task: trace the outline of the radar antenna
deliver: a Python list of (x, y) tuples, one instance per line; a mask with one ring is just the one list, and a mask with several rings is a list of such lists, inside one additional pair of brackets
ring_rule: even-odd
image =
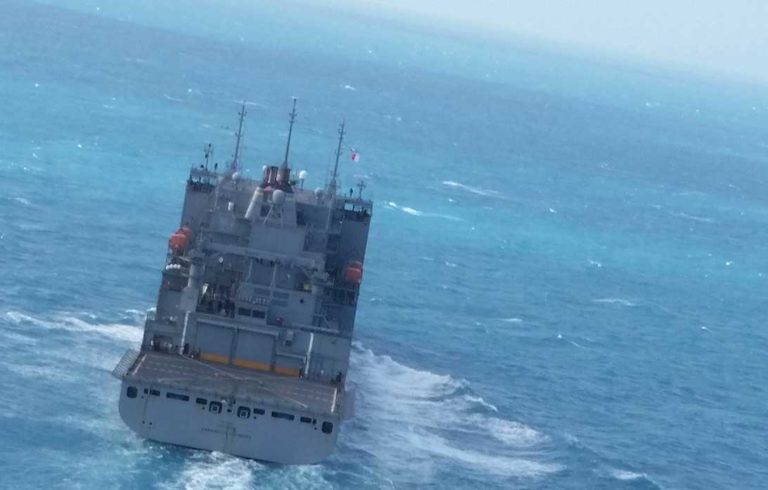
[(334, 168), (331, 181), (329, 185), (331, 194), (335, 194), (337, 187), (337, 180), (338, 168), (343, 140), (345, 133), (345, 121), (342, 121), (339, 127), (338, 132), (339, 136)]
[(239, 166), (239, 160), (240, 154), (241, 142), (243, 131), (243, 125), (246, 114), (246, 106), (244, 101), (242, 107), (239, 113), (239, 123), (238, 130), (236, 133), (236, 144), (234, 156), (229, 169), (233, 172), (237, 171)]
[(296, 116), (297, 116), (296, 109), (297, 98), (293, 96), (293, 107), (291, 113), (289, 114), (290, 118), (289, 130), (286, 147), (284, 160), (281, 166), (285, 170), (288, 166), (288, 159), (292, 135), (292, 131)]

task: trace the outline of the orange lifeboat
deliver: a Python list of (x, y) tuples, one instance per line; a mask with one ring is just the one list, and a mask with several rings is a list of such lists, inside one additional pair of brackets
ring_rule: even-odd
[(171, 236), (169, 240), (169, 249), (176, 253), (181, 253), (185, 251), (189, 243), (191, 235), (191, 230), (188, 226), (184, 226), (175, 231)]
[(350, 261), (344, 271), (344, 277), (345, 281), (358, 285), (362, 282), (363, 267), (361, 262), (357, 261)]

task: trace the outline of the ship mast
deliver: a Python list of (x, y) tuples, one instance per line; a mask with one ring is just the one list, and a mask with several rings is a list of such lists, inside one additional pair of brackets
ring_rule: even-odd
[(345, 133), (345, 121), (342, 121), (338, 130), (339, 136), (334, 168), (331, 181), (329, 185), (331, 194), (335, 195), (337, 187), (337, 180), (338, 168), (343, 140)]
[(289, 115), (290, 117), (289, 130), (286, 147), (284, 160), (280, 168), (287, 169), (288, 167), (288, 159), (291, 141), (292, 131), (295, 120), (297, 114), (296, 109), (297, 98), (293, 96), (293, 107), (291, 112)]
[(205, 169), (206, 170), (210, 169), (209, 168), (209, 163), (213, 158), (213, 146), (210, 142), (204, 149)]
[(245, 107), (245, 102), (242, 102), (242, 107), (239, 113), (239, 123), (238, 130), (236, 133), (236, 144), (235, 151), (232, 162), (230, 166), (230, 169), (233, 173), (238, 170), (243, 126), (244, 120), (246, 113)]

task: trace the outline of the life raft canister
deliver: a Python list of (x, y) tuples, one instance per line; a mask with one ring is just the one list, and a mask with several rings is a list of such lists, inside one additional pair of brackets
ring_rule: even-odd
[(178, 253), (185, 251), (189, 243), (191, 235), (191, 229), (187, 226), (182, 226), (175, 232), (171, 236), (169, 240), (169, 247), (173, 252)]
[(344, 277), (345, 281), (358, 285), (362, 282), (363, 266), (360, 261), (350, 261), (346, 267), (344, 273)]

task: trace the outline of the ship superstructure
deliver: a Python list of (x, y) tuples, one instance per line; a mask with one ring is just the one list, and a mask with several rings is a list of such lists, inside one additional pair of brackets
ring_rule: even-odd
[(289, 165), (290, 140), (296, 114), (295, 99), (283, 163), (265, 166), (260, 179), (243, 178), (239, 172), (240, 144), (245, 107), (241, 112), (235, 155), (226, 169), (210, 168), (208, 162), (190, 170), (179, 228), (170, 238), (156, 308), (148, 312), (141, 349), (125, 353), (113, 373), (122, 380), (119, 413), (129, 427), (148, 439), (279, 463), (315, 463), (333, 452), (341, 421), (352, 415), (353, 394), (345, 389), (351, 344), (373, 202), (362, 197), (362, 184), (357, 194), (337, 192), (337, 174), (345, 126), (340, 126), (335, 168), (329, 185), (315, 190), (304, 190), (304, 171), (294, 176)]

